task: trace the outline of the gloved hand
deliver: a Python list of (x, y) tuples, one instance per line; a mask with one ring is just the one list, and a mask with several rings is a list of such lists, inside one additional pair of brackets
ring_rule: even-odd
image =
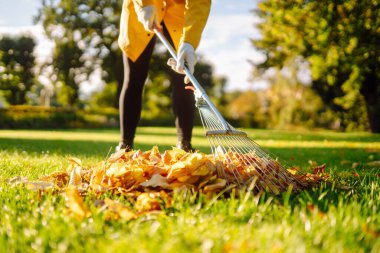
[[(174, 58), (170, 58), (167, 63), (172, 69), (178, 73), (183, 74), (185, 74), (184, 69), (185, 63), (192, 74), (194, 73), (194, 69), (195, 65), (197, 62), (197, 56), (193, 47), (191, 44), (185, 42), (180, 45), (178, 50), (177, 57), (178, 61), (176, 62)], [(185, 84), (186, 84), (190, 83), (190, 79), (186, 76), (184, 80)]]
[(153, 29), (154, 23), (159, 24), (157, 21), (157, 11), (155, 6), (153, 5), (149, 5), (140, 9), (137, 13), (138, 21), (143, 24), (145, 30), (149, 32), (154, 32)]

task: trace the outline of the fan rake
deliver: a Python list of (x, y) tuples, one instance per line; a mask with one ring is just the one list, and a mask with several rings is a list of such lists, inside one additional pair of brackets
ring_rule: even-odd
[[(194, 93), (197, 107), (215, 160), (218, 176), (225, 179), (228, 185), (235, 185), (248, 188), (252, 186), (255, 191), (268, 191), (275, 194), (287, 190), (290, 186), (293, 189), (300, 189), (309, 185), (304, 173), (294, 170), (288, 170), (271, 154), (265, 151), (254, 141), (249, 138), (245, 132), (239, 131), (230, 125), (222, 116), (211, 101), (202, 87), (185, 65), (184, 71), (194, 86)], [(177, 60), (176, 52), (163, 34), (159, 28), (155, 27), (154, 30), (156, 34), (175, 60)]]

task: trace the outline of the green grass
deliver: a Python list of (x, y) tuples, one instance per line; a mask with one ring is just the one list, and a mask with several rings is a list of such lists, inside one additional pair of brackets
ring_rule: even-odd
[[(11, 186), (5, 181), (15, 176), (26, 176), (32, 180), (55, 171), (67, 169), (67, 157), (74, 156), (80, 158), (86, 166), (103, 160), (112, 152), (118, 140), (118, 132), (114, 130), (64, 130), (46, 131), (0, 130), (0, 204), (2, 208), (0, 218), (0, 252), (180, 252), (380, 252), (380, 167), (367, 164), (380, 159), (380, 136), (366, 133), (304, 132), (257, 130), (247, 130), (248, 134), (262, 146), (292, 164), (307, 170), (309, 160), (327, 164), (326, 170), (333, 177), (330, 181), (319, 186), (296, 194), (288, 192), (278, 196), (245, 194), (228, 198), (220, 196), (211, 200), (193, 193), (175, 194), (173, 207), (157, 215), (144, 216), (132, 221), (105, 221), (103, 215), (94, 205), (94, 195), (85, 198), (94, 214), (81, 222), (66, 214), (64, 198), (60, 195), (46, 194), (41, 195), (27, 190), (20, 186)], [(136, 140), (136, 147), (146, 150), (157, 144), (162, 151), (176, 144), (175, 128), (139, 128)], [(193, 145), (205, 153), (210, 151), (202, 129), (196, 128), (194, 134)], [(128, 204), (125, 198), (115, 196), (119, 201)], [(361, 176), (354, 177), (354, 172)]]

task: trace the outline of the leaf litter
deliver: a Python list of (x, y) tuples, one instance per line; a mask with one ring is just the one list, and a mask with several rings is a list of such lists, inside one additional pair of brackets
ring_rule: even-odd
[[(19, 177), (9, 180), (12, 185), (22, 184), (28, 189), (40, 192), (51, 191), (64, 195), (66, 202), (67, 212), (79, 219), (91, 217), (92, 212), (85, 202), (84, 197), (91, 194), (95, 195), (94, 205), (98, 212), (103, 212), (105, 220), (131, 220), (149, 214), (160, 213), (163, 209), (171, 207), (173, 191), (188, 191), (197, 192), (210, 197), (227, 190), (235, 193), (241, 190), (238, 185), (234, 185), (230, 178), (222, 176), (227, 173), (219, 173), (221, 168), (228, 172), (228, 164), (216, 161), (213, 156), (198, 152), (188, 153), (180, 149), (174, 148), (161, 153), (155, 145), (151, 150), (146, 151), (136, 150), (129, 151), (121, 150), (111, 155), (108, 159), (90, 167), (85, 167), (78, 158), (68, 158), (69, 165), (66, 171), (60, 171), (41, 177), (36, 181), (29, 181), (25, 178)], [(299, 173), (300, 169), (295, 167), (288, 169), (289, 173), (311, 186), (329, 177), (325, 173), (325, 164), (318, 166), (313, 162), (312, 173)], [(104, 196), (124, 196), (132, 204), (129, 206)], [(265, 182), (265, 177), (259, 178), (255, 177), (252, 183), (259, 181), (261, 185), (273, 187), (273, 182)], [(241, 172), (246, 171), (243, 164), (239, 164), (240, 160), (236, 158), (234, 162)], [(291, 186), (298, 190), (297, 186)]]

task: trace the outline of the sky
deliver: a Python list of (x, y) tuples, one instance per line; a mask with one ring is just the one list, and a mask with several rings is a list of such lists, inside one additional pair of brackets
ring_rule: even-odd
[[(258, 18), (254, 16), (250, 11), (257, 6), (257, 0), (213, 0), (211, 11), (207, 24), (203, 33), (201, 42), (197, 52), (213, 65), (215, 74), (224, 76), (228, 78), (227, 90), (259, 88), (264, 84), (259, 81), (255, 82), (249, 81), (251, 71), (251, 67), (247, 60), (255, 62), (263, 61), (264, 56), (259, 53), (250, 45), (250, 38), (256, 38), (260, 35), (254, 25), (258, 23)], [(38, 43), (36, 50), (36, 56), (39, 61), (43, 61), (49, 54), (53, 46), (53, 44), (44, 38), (42, 26), (33, 24), (33, 18), (37, 13), (41, 0), (0, 0), (0, 34), (7, 33), (13, 34), (24, 33), (28, 33), (34, 35)]]

